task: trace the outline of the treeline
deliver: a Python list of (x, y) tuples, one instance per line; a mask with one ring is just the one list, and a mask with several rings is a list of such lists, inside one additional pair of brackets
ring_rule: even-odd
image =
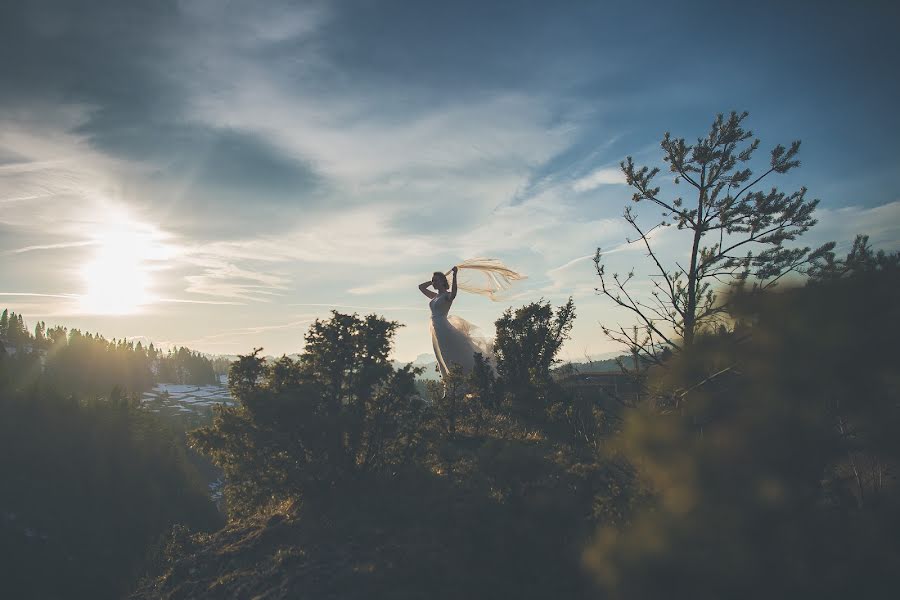
[(900, 489), (896, 477), (900, 463), (900, 382), (891, 350), (900, 331), (900, 272), (894, 259), (823, 271), (805, 288), (734, 296), (720, 327), (700, 331), (691, 350), (661, 357), (661, 364), (633, 372), (642, 393), (622, 398), (607, 390), (571, 387), (553, 365), (574, 320), (574, 307), (535, 303), (507, 313), (496, 323), (497, 373), (481, 361), (469, 378), (456, 373), (424, 399), (415, 391), (413, 367), (395, 369), (387, 359), (397, 322), (337, 313), (309, 328), (303, 355), (269, 362), (252, 353), (233, 364), (229, 385), (240, 406), (219, 409), (213, 426), (193, 432), (192, 442), (225, 471), (230, 527), (213, 535), (178, 537), (156, 577), (145, 580), (135, 598), (296, 597), (389, 598), (550, 598), (890, 597), (900, 583)]
[(164, 355), (157, 352), (154, 360), (157, 365), (157, 380), (163, 382), (198, 385), (215, 384), (220, 382), (212, 360), (199, 353), (183, 347), (179, 347), (170, 351)]
[(208, 384), (216, 379), (209, 359), (183, 348), (164, 353), (151, 346), (120, 340), (108, 341), (99, 335), (37, 323), (32, 333), (26, 329), (22, 316), (5, 310), (0, 317), (0, 585), (0, 596), (7, 598), (69, 598), (114, 599), (126, 594), (156, 555), (162, 555), (161, 540), (176, 526), (198, 531), (213, 529), (222, 523), (219, 513), (184, 444), (184, 434), (160, 417), (141, 408), (137, 398), (159, 380)]
[(0, 354), (6, 355), (0, 374), (0, 384), (5, 380), (6, 385), (27, 386), (40, 378), (44, 384), (66, 390), (70, 393), (91, 395), (108, 394), (113, 387), (118, 386), (128, 394), (138, 396), (160, 382), (199, 385), (219, 383), (212, 360), (199, 353), (182, 347), (163, 352), (151, 344), (144, 346), (140, 341), (108, 340), (101, 335), (58, 326), (48, 328), (44, 322), (36, 323), (32, 334), (25, 326), (22, 315), (5, 310), (0, 317)]

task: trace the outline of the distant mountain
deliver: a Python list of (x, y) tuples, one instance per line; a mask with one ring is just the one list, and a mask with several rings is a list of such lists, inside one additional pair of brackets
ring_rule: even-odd
[[(433, 380), (440, 380), (440, 375), (437, 369), (437, 363), (433, 354), (428, 353), (424, 353), (417, 356), (412, 362), (413, 366), (418, 367), (422, 367), (426, 370), (419, 376), (420, 379)], [(396, 361), (392, 361), (395, 368), (401, 368), (411, 361)]]
[(220, 359), (227, 360), (232, 362), (237, 361), (240, 355), (234, 354), (224, 354), (204, 353), (204, 355), (211, 360), (216, 359)]

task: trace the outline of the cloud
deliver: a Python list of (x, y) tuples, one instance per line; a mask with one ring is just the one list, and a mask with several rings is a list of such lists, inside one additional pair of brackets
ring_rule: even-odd
[(30, 292), (0, 292), (0, 296), (21, 297), (36, 297), (59, 298), (64, 298), (69, 299), (74, 298), (78, 298), (79, 296), (75, 294), (54, 294)]
[(856, 235), (861, 233), (870, 237), (869, 241), (876, 249), (880, 248), (890, 252), (900, 250), (900, 199), (878, 206), (867, 207), (856, 205), (840, 207), (818, 207), (815, 215), (819, 222), (804, 237), (799, 239), (800, 243), (812, 245), (832, 241), (837, 242), (836, 253), (848, 252)]
[(73, 248), (96, 245), (99, 243), (95, 240), (84, 240), (82, 241), (35, 245), (27, 246), (3, 252), (3, 254), (19, 254), (36, 251), (45, 250), (53, 250)]
[[(310, 164), (251, 133), (191, 120), (187, 113), (198, 55), (205, 54), (204, 39), (211, 34), (252, 49), (312, 31), (318, 22), (312, 6), (301, 10), (271, 2), (263, 9), (234, 2), (228, 6), (190, 1), (171, 6), (144, 0), (126, 3), (94, 2), (77, 9), (64, 2), (28, 3), (8, 10), (0, 27), (5, 45), (16, 50), (17, 60), (0, 63), (0, 79), (16, 83), (4, 86), (0, 98), (2, 129), (0, 174), (9, 200), (66, 194), (79, 203), (98, 195), (97, 187), (158, 220), (171, 221), (168, 229), (205, 238), (232, 236), (246, 231), (248, 222), (264, 224), (270, 231), (291, 226), (298, 214), (278, 208), (320, 202), (319, 186), (323, 183)], [(24, 125), (13, 130), (43, 134), (26, 139), (8, 134), (7, 123)], [(76, 146), (83, 150), (59, 158), (60, 149)]]
[(594, 255), (590, 254), (592, 255), (588, 255), (577, 257), (559, 266), (554, 268), (547, 271), (548, 274), (553, 273), (558, 273), (566, 270), (570, 268), (579, 263), (585, 262), (593, 259)]
[(584, 192), (592, 190), (603, 185), (611, 185), (626, 184), (625, 179), (623, 174), (619, 168), (602, 168), (596, 170), (585, 176), (575, 181), (572, 185), (572, 189), (578, 192)]
[(424, 312), (429, 310), (422, 306), (374, 306), (352, 305), (325, 303), (291, 303), (290, 306), (321, 307), (321, 308), (340, 309), (358, 310), (379, 312), (382, 311), (407, 311)]
[(203, 336), (202, 340), (207, 340), (226, 337), (251, 335), (269, 331), (300, 328), (311, 323), (315, 320), (315, 317), (308, 316), (297, 320), (293, 320), (289, 322), (269, 325), (260, 325), (234, 329), (207, 336)]
[(348, 293), (355, 295), (371, 295), (386, 292), (408, 291), (415, 290), (417, 284), (422, 282), (421, 277), (405, 275), (395, 277), (383, 278), (377, 280), (373, 283), (348, 289)]
[(286, 290), (289, 279), (283, 275), (246, 269), (231, 262), (210, 256), (188, 258), (192, 263), (202, 268), (202, 273), (186, 276), (187, 286), (184, 292), (259, 302), (270, 302), (273, 296), (281, 295)]
[(211, 305), (224, 305), (243, 306), (247, 304), (242, 302), (222, 301), (201, 300), (191, 299), (167, 298), (157, 298), (156, 302), (171, 303), (200, 304)]

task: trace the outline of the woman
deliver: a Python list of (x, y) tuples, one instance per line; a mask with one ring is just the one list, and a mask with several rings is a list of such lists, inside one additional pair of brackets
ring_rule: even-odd
[[(464, 372), (470, 372), (474, 366), (474, 353), (487, 353), (487, 348), (479, 346), (470, 336), (470, 325), (462, 319), (449, 317), (449, 310), (457, 295), (458, 289), (457, 277), (458, 267), (454, 266), (452, 270), (452, 285), (448, 283), (447, 275), (439, 271), (434, 272), (432, 279), (419, 285), (419, 290), (430, 299), (431, 321), (431, 333), (434, 351), (442, 377), (446, 376), (453, 364), (459, 365)], [(436, 291), (428, 290), (429, 285)]]
[[(470, 372), (475, 365), (475, 353), (481, 353), (493, 370), (495, 362), (491, 342), (473, 336), (474, 326), (461, 318), (448, 315), (451, 305), (460, 290), (487, 297), (495, 301), (501, 300), (502, 293), (511, 287), (514, 282), (526, 278), (496, 259), (488, 258), (474, 258), (462, 262), (452, 268), (452, 286), (448, 281), (446, 273), (435, 271), (431, 279), (419, 285), (419, 290), (430, 299), (431, 321), (431, 333), (434, 351), (442, 377), (448, 373), (453, 364), (459, 365), (464, 372)], [(458, 280), (458, 273), (462, 269), (466, 275)], [(436, 291), (428, 290), (429, 285)]]

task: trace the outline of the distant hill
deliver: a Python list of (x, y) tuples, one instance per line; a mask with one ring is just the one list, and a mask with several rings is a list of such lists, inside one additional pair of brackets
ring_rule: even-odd
[[(417, 367), (423, 367), (424, 371), (419, 377), (419, 379), (432, 380), (440, 380), (440, 374), (437, 368), (437, 363), (433, 354), (427, 353), (419, 354), (411, 363)], [(406, 365), (410, 361), (398, 361), (394, 360), (392, 365), (396, 368), (401, 368)]]
[[(582, 373), (615, 372), (621, 370), (615, 357), (579, 362), (570, 362), (562, 363), (559, 367), (571, 365), (578, 371)], [(433, 354), (428, 353), (424, 353), (417, 356), (412, 362), (414, 366), (426, 368), (419, 379), (440, 381), (440, 374), (437, 368), (437, 363)], [(629, 355), (621, 355), (617, 357), (625, 362), (626, 366), (629, 365), (633, 358)], [(406, 365), (408, 361), (393, 361), (394, 368), (400, 368)]]
[(632, 356), (628, 355), (619, 355), (618, 357), (580, 362), (565, 363), (565, 365), (570, 365), (578, 371), (582, 373), (593, 373), (616, 372), (620, 371), (620, 367), (617, 360), (621, 360), (629, 369), (633, 360)]

